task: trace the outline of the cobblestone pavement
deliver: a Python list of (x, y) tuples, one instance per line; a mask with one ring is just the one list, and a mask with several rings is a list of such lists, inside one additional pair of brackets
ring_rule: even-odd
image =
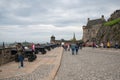
[(63, 48), (59, 47), (60, 48), (56, 48), (46, 53), (45, 55), (37, 54), (37, 58), (34, 62), (30, 62), (26, 61), (24, 63), (25, 67), (23, 68), (18, 68), (18, 63), (14, 62), (14, 61), (10, 63), (4, 65), (0, 67), (0, 70), (2, 70), (2, 72), (0, 72), (0, 80), (52, 80), (54, 77), (60, 65), (60, 62), (62, 54)]
[(60, 69), (59, 69), (55, 78), (55, 80), (120, 80), (120, 50), (110, 49), (102, 49), (98, 48), (92, 49), (94, 48), (87, 48), (87, 47), (80, 50), (79, 49), (79, 54), (77, 55), (72, 55), (71, 52), (67, 51), (64, 51), (61, 64)]

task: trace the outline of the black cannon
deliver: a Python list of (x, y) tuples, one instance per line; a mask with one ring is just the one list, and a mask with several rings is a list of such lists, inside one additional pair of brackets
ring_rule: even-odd
[[(29, 63), (30, 62), (34, 61), (37, 57), (36, 54), (33, 53), (32, 49), (26, 49), (28, 50), (24, 50), (23, 53), (24, 58), (28, 58)], [(11, 55), (15, 55), (15, 61), (18, 62), (19, 62), (18, 57), (17, 50), (16, 49), (12, 49), (11, 51)]]
[(30, 62), (34, 61), (37, 57), (36, 54), (34, 54), (32, 49), (28, 49), (24, 51), (24, 57), (29, 59), (27, 60)]
[(45, 50), (46, 48), (49, 52), (51, 49), (51, 48), (50, 44), (45, 44), (44, 47), (45, 45)]
[(35, 46), (35, 53), (41, 52), (42, 54), (46, 54), (45, 46), (41, 45), (39, 46)]
[(55, 44), (50, 44), (50, 47), (53, 49), (57, 47), (57, 45)]

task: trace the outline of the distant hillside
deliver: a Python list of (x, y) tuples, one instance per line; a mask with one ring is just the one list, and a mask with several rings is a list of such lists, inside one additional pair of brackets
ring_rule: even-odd
[(115, 42), (118, 42), (120, 45), (120, 10), (116, 10), (111, 16), (105, 24), (102, 25), (104, 26), (101, 26), (97, 34), (97, 39), (99, 42), (99, 43), (103, 41), (111, 41), (113, 44), (114, 46)]

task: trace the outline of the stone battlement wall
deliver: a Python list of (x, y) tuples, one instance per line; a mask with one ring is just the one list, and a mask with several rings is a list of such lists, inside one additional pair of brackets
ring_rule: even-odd
[(0, 49), (0, 66), (6, 63), (13, 61), (15, 59), (15, 55), (12, 55), (11, 53), (11, 49), (13, 48), (6, 48), (4, 49)]

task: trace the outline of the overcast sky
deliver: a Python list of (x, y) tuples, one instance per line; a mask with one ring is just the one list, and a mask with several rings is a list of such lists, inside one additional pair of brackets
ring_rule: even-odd
[(67, 40), (71, 39), (73, 37), (73, 33), (75, 33), (76, 37), (78, 40), (82, 38), (82, 26), (87, 24), (87, 18), (94, 19), (100, 18), (102, 14), (103, 15), (104, 15), (107, 20), (113, 12), (118, 9), (120, 9), (120, 0), (0, 0), (0, 42), (15, 42), (15, 41), (19, 42), (23, 41), (36, 42), (49, 42), (50, 40), (50, 38), (53, 34), (56, 38), (57, 39), (61, 39), (63, 38)]

